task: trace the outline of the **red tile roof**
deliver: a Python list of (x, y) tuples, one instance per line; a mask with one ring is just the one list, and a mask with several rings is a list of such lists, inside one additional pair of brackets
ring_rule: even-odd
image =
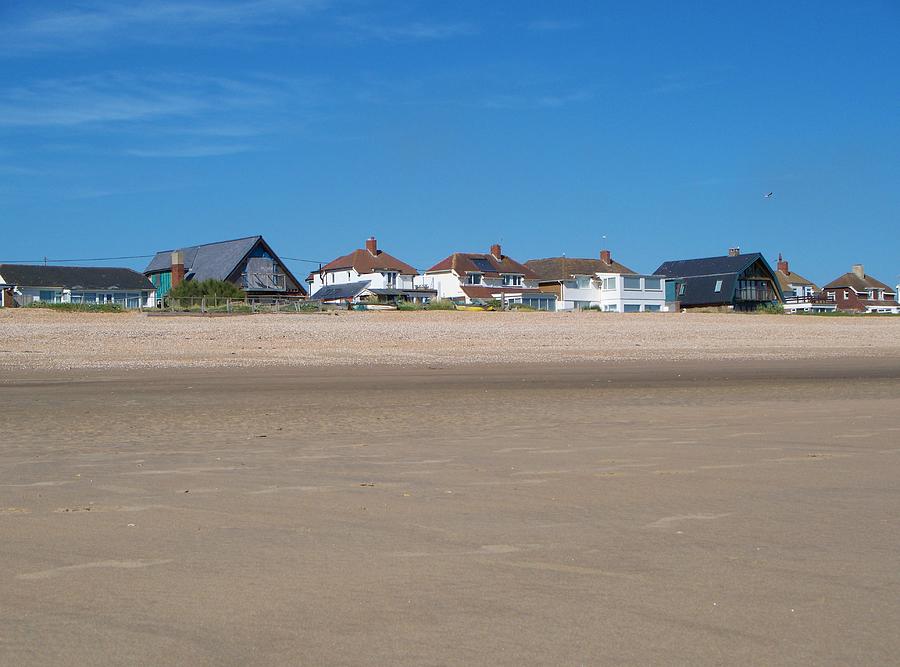
[[(487, 276), (498, 276), (502, 274), (519, 274), (528, 279), (534, 279), (538, 276), (528, 267), (505, 255), (501, 255), (499, 259), (491, 254), (469, 253), (454, 253), (425, 271), (432, 272), (453, 271), (459, 275), (464, 275), (468, 273), (480, 273)], [(475, 259), (480, 263), (485, 263), (491, 270), (477, 266)]]
[(384, 271), (395, 271), (403, 275), (417, 275), (418, 271), (410, 265), (381, 250), (377, 250), (374, 254), (365, 249), (358, 249), (346, 255), (337, 258), (323, 267), (322, 271), (330, 271), (352, 269), (361, 274), (374, 273)]
[(535, 271), (541, 281), (551, 282), (571, 279), (575, 275), (592, 275), (599, 273), (635, 274), (631, 269), (612, 259), (608, 263), (600, 259), (559, 257), (535, 259), (527, 261), (526, 265)]

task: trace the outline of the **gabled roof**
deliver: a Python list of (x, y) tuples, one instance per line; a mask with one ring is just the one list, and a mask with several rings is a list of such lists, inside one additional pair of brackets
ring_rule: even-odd
[(811, 281), (793, 271), (787, 272), (776, 270), (775, 275), (783, 292), (791, 290), (791, 285), (811, 286), (818, 292), (818, 287)]
[(184, 254), (185, 279), (199, 281), (210, 279), (227, 280), (255, 248), (259, 243), (274, 258), (290, 280), (297, 286), (299, 292), (305, 293), (305, 289), (283, 262), (260, 235), (237, 239), (211, 243), (157, 252), (144, 271), (145, 276), (171, 270), (171, 254), (177, 250)]
[(369, 286), (371, 281), (360, 281), (351, 283), (341, 283), (324, 286), (311, 296), (309, 300), (327, 301), (345, 299), (353, 299)]
[(496, 277), (502, 274), (519, 274), (528, 279), (535, 279), (538, 275), (530, 268), (503, 254), (499, 259), (492, 254), (470, 253), (454, 253), (427, 270), (426, 273), (448, 271), (455, 271), (459, 276), (468, 273), (478, 273), (488, 276)]
[[(778, 282), (770, 266), (760, 252), (743, 254), (664, 262), (653, 274), (662, 275), (669, 279), (678, 279), (684, 286), (683, 294), (680, 290), (676, 298), (685, 306), (708, 306), (733, 304), (737, 280), (742, 273), (758, 262), (770, 276), (777, 287)], [(778, 301), (783, 298), (779, 287), (775, 290), (778, 294)]]
[(824, 289), (829, 289), (846, 287), (850, 287), (859, 292), (874, 289), (884, 290), (893, 294), (895, 289), (869, 275), (865, 275), (861, 278), (856, 274), (852, 272), (848, 272), (833, 280), (826, 285)]
[(322, 267), (322, 272), (352, 269), (361, 275), (384, 271), (395, 271), (403, 275), (417, 275), (418, 271), (410, 265), (381, 250), (376, 250), (374, 255), (366, 249), (357, 249), (349, 254), (339, 257)]
[(607, 263), (600, 259), (581, 258), (555, 257), (529, 260), (524, 264), (534, 271), (540, 281), (555, 281), (568, 280), (577, 275), (593, 275), (597, 273), (609, 273), (632, 274), (636, 272), (614, 260)]
[(37, 265), (0, 264), (0, 274), (2, 281), (22, 287), (38, 287), (86, 290), (120, 289), (129, 290), (150, 290), (155, 288), (146, 276), (129, 268), (102, 267), (49, 266)]
[(177, 250), (181, 251), (184, 255), (185, 274), (193, 274), (190, 279), (200, 281), (208, 279), (226, 280), (236, 267), (248, 254), (263, 237), (257, 235), (245, 238), (186, 247), (158, 252), (145, 269), (145, 274), (171, 270), (171, 253)]
[(662, 275), (668, 278), (679, 278), (728, 274), (738, 274), (746, 269), (759, 259), (764, 259), (760, 253), (747, 253), (743, 254), (694, 259), (669, 261), (663, 263), (653, 274)]

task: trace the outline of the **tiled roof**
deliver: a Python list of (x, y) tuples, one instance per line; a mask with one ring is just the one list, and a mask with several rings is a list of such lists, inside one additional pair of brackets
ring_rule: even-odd
[(156, 289), (147, 277), (129, 268), (54, 266), (32, 265), (2, 264), (0, 270), (3, 282), (26, 287), (37, 287), (96, 290), (110, 289), (143, 290)]
[(352, 268), (359, 274), (365, 274), (386, 271), (395, 271), (402, 275), (417, 275), (418, 271), (410, 265), (381, 250), (377, 250), (374, 255), (366, 249), (358, 249), (346, 255), (339, 257), (325, 265), (321, 270), (325, 271), (344, 270)]
[(791, 291), (791, 285), (795, 285), (812, 286), (817, 292), (819, 288), (811, 281), (793, 271), (786, 273), (778, 269), (775, 274), (780, 286), (783, 291)]
[(462, 276), (468, 273), (479, 273), (489, 276), (498, 276), (502, 274), (520, 274), (527, 279), (535, 279), (538, 275), (530, 268), (503, 254), (499, 259), (491, 254), (469, 253), (454, 253), (427, 270), (426, 273), (447, 271), (451, 270)]
[(662, 275), (668, 278), (677, 278), (693, 276), (709, 276), (730, 273), (739, 273), (743, 271), (756, 261), (763, 258), (760, 253), (747, 253), (743, 254), (684, 260), (666, 261), (653, 274)]
[(540, 281), (557, 281), (570, 279), (575, 275), (593, 275), (597, 273), (609, 273), (632, 274), (636, 272), (614, 260), (607, 263), (600, 259), (581, 258), (555, 257), (529, 260), (524, 264), (533, 270)]
[(882, 282), (868, 275), (861, 278), (853, 272), (848, 272), (826, 284), (824, 289), (828, 289), (846, 287), (850, 287), (859, 292), (874, 289), (884, 290), (894, 294), (894, 289)]

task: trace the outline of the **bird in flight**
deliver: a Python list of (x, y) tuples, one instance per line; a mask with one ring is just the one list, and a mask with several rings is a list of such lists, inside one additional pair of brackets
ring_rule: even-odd
[(772, 192), (768, 192), (763, 195), (763, 198), (772, 198), (774, 197), (774, 193)]

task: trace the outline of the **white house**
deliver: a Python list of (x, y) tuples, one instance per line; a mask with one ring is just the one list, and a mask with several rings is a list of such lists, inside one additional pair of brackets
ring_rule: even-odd
[(784, 310), (789, 313), (796, 313), (800, 312), (815, 313), (833, 312), (838, 308), (833, 295), (830, 297), (811, 281), (791, 270), (788, 262), (779, 253), (775, 274), (784, 297)]
[(1, 264), (0, 269), (0, 284), (4, 284), (2, 306), (24, 306), (35, 302), (101, 304), (117, 304), (127, 309), (148, 308), (155, 307), (156, 297), (155, 287), (146, 276), (127, 268), (49, 266), (33, 265)]
[(538, 286), (543, 291), (557, 295), (556, 310), (577, 310), (591, 308), (598, 308), (606, 312), (656, 312), (665, 310), (665, 280), (660, 276), (637, 274), (627, 267), (613, 260), (609, 250), (602, 250), (598, 259), (558, 257), (528, 260), (525, 264), (539, 276)]
[(435, 296), (435, 291), (420, 284), (417, 280), (418, 272), (414, 267), (379, 249), (375, 237), (370, 237), (363, 248), (337, 258), (309, 275), (307, 279), (312, 300), (327, 300), (354, 301), (373, 296), (382, 301), (395, 301), (399, 299), (425, 303)]
[(555, 295), (542, 293), (538, 288), (537, 276), (533, 270), (507, 256), (503, 255), (499, 244), (493, 244), (488, 254), (474, 253), (453, 253), (424, 272), (424, 284), (436, 291), (437, 297), (467, 304), (495, 300), (526, 305), (543, 310), (554, 310)]

